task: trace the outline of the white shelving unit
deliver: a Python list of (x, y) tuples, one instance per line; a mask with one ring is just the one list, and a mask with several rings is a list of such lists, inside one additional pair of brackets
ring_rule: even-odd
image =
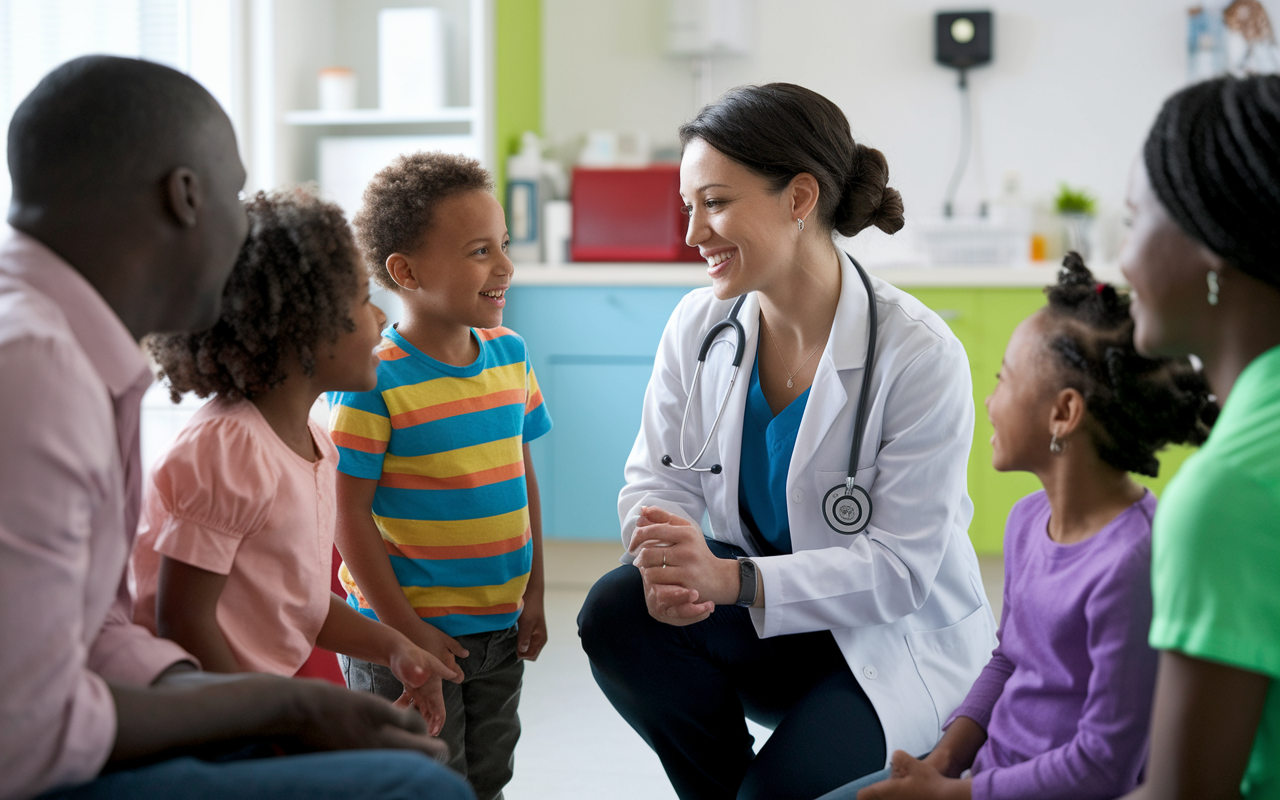
[[(251, 189), (268, 188), (319, 179), (319, 142), (326, 137), (389, 137), (408, 143), (412, 137), (440, 137), (452, 147), (463, 141), (490, 169), (493, 165), (492, 0), (249, 0), (250, 112), (252, 123), (248, 146)], [(377, 14), (380, 9), (395, 7), (432, 7), (440, 9), (446, 22), (446, 106), (424, 114), (388, 113), (378, 108)], [(340, 112), (318, 111), (317, 79), (320, 68), (343, 65), (354, 70), (358, 79), (357, 109)]]

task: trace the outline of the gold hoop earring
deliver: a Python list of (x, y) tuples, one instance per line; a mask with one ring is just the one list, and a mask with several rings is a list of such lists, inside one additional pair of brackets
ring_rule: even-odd
[(798, 231), (801, 232), (804, 230), (804, 221), (801, 217), (797, 219), (798, 227)]
[(1218, 274), (1213, 270), (1208, 270), (1206, 277), (1208, 291), (1207, 300), (1209, 305), (1214, 306), (1218, 305), (1220, 287)]
[(1052, 436), (1049, 446), (1050, 453), (1059, 454), (1063, 452), (1063, 444), (1056, 434), (1055, 432)]

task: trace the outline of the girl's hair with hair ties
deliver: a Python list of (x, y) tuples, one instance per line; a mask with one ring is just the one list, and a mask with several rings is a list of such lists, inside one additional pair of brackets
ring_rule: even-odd
[(285, 381), (289, 364), (296, 362), (307, 376), (314, 373), (317, 346), (336, 341), (342, 333), (356, 330), (348, 314), (349, 304), (366, 280), (350, 229), (339, 206), (321, 200), (310, 186), (291, 190), (256, 194), (245, 205), (251, 227), (223, 292), (221, 316), (211, 329), (193, 333), (155, 335), (148, 338), (147, 348), (168, 384), (174, 403), (187, 391), (203, 398), (215, 394), (226, 399), (253, 398)]
[(1097, 282), (1079, 254), (1071, 251), (1064, 260), (1056, 285), (1046, 287), (1050, 328), (1048, 348), (1055, 357), (1065, 385), (1082, 393), (1089, 416), (1085, 426), (1102, 460), (1115, 468), (1154, 477), (1160, 465), (1155, 455), (1168, 444), (1203, 444), (1219, 411), (1204, 376), (1185, 358), (1147, 358), (1137, 353), (1133, 341), (1134, 325), (1129, 312), (1129, 297), (1110, 284)]

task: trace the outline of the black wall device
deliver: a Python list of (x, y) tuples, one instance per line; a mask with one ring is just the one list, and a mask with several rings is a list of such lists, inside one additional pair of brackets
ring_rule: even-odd
[(992, 15), (990, 11), (969, 11), (965, 12), (939, 12), (936, 17), (935, 57), (937, 62), (943, 65), (963, 70), (989, 63), (992, 57)]

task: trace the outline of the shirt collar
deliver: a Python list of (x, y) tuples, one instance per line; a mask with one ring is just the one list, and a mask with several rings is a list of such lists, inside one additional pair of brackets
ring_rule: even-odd
[[(869, 298), (861, 278), (850, 257), (841, 249), (837, 249), (841, 270), (841, 288), (836, 311), (828, 341), (821, 358), (825, 359), (829, 356), (836, 370), (861, 368), (866, 361), (868, 337), (868, 320)], [(748, 344), (747, 355), (751, 355), (750, 345), (760, 336), (759, 323), (760, 306), (756, 292), (751, 292), (739, 313)], [(878, 280), (873, 277), (871, 281), (874, 288)]]
[(18, 279), (45, 296), (60, 308), (72, 333), (113, 397), (120, 397), (149, 375), (148, 365), (138, 345), (124, 324), (93, 286), (79, 272), (43, 243), (29, 235), (5, 225), (0, 227), (0, 272)]

